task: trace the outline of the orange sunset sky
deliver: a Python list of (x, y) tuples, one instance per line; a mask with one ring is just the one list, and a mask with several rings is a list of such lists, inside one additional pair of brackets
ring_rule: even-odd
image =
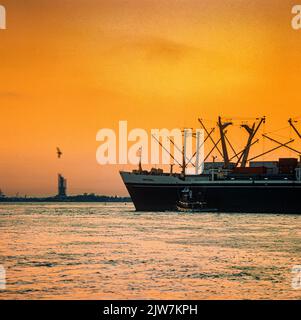
[[(227, 118), (267, 116), (266, 132), (287, 126), (287, 118), (301, 116), (301, 32), (291, 28), (291, 10), (296, 1), (274, 0), (72, 0), (0, 0), (7, 10), (7, 30), (0, 31), (0, 187), (5, 194), (50, 195), (56, 192), (56, 174), (60, 170), (68, 180), (68, 192), (74, 194), (85, 192), (123, 195), (127, 194), (118, 173), (120, 166), (101, 166), (97, 164), (95, 156), (98, 145), (96, 134), (100, 128), (116, 128), (119, 120), (128, 120), (130, 128), (198, 127), (197, 118), (215, 119), (219, 114)], [(242, 145), (246, 136), (238, 127), (234, 127), (233, 142)], [(64, 154), (62, 161), (56, 159), (56, 146), (60, 146)], [(288, 130), (280, 134), (290, 136)], [(262, 150), (258, 145), (257, 152)]]

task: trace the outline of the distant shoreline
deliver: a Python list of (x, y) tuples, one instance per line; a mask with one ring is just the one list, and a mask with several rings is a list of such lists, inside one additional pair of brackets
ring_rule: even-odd
[(113, 202), (111, 203), (118, 202), (132, 202), (131, 198), (129, 197), (106, 196), (90, 194), (83, 194), (85, 195), (80, 195), (61, 197), (56, 196), (54, 197), (4, 197), (0, 198), (0, 203), (23, 202), (35, 202), (39, 203), (44, 202)]

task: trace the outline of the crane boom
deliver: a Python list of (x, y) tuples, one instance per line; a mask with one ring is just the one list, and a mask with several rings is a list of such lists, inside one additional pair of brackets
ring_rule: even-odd
[(229, 165), (229, 159), (227, 147), (226, 143), (225, 132), (225, 128), (232, 124), (232, 122), (228, 122), (222, 123), (221, 117), (219, 115), (218, 121), (218, 125), (220, 132), (220, 136), (221, 140), (222, 148), (224, 163), (224, 167), (227, 169)]
[(296, 127), (293, 122), (294, 122), (291, 117), (288, 121), (288, 122), (293, 129), (301, 140), (301, 135), (297, 128)]
[(242, 125), (242, 127), (246, 129), (249, 134), (248, 142), (247, 142), (246, 146), (243, 151), (238, 160), (236, 164), (237, 167), (242, 158), (242, 162), (240, 166), (245, 167), (248, 160), (249, 153), (252, 142), (258, 131), (263, 122), (264, 124), (265, 122), (265, 116), (261, 118), (256, 128), (255, 127), (255, 122), (252, 127), (252, 128), (246, 125)]

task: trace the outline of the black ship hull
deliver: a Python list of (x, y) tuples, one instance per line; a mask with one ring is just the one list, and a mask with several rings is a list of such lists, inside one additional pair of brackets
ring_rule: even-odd
[(248, 185), (236, 183), (235, 185), (226, 185), (220, 184), (216, 185), (210, 184), (192, 185), (183, 183), (175, 185), (168, 184), (130, 183), (125, 183), (137, 211), (167, 211), (176, 210), (176, 205), (179, 199), (179, 195), (182, 189), (189, 186), (194, 194), (199, 194), (201, 197), (200, 201), (205, 201), (208, 208), (214, 208), (217, 212), (234, 213), (276, 213), (301, 214), (301, 185), (293, 183), (281, 184), (283, 183), (268, 185)]

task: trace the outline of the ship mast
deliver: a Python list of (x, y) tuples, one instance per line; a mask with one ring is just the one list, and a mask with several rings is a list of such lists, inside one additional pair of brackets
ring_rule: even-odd
[[(298, 121), (293, 121), (293, 120), (291, 117), (288, 121), (290, 125), (293, 129), (300, 139), (301, 139), (301, 135), (300, 133), (296, 127), (293, 122), (297, 122)], [(300, 161), (301, 163), (301, 156), (299, 153)]]
[(227, 147), (226, 143), (225, 130), (229, 125), (232, 125), (232, 122), (228, 122), (222, 123), (221, 117), (219, 115), (218, 120), (218, 128), (219, 126), (221, 140), (222, 148), (224, 163), (224, 167), (227, 169), (229, 165), (229, 159)]
[(167, 150), (157, 137), (153, 134), (152, 135), (152, 139), (153, 137), (162, 148), (163, 149), (167, 152), (174, 161), (182, 168), (182, 164), (171, 154), (169, 150)]
[(189, 162), (188, 163), (186, 162), (187, 146), (187, 138), (189, 134), (190, 130), (185, 128), (183, 131), (183, 151), (182, 156), (183, 154), (182, 165), (182, 173), (185, 178), (186, 172), (186, 168)]
[(141, 174), (143, 172), (142, 165), (142, 147), (140, 147), (139, 152), (139, 161), (138, 170)]
[(248, 157), (250, 149), (250, 146), (252, 142), (253, 136), (254, 138), (255, 123), (251, 127), (246, 124), (241, 125), (241, 127), (245, 129), (249, 135), (248, 139), (247, 144), (242, 154), (243, 155), (242, 158), (241, 167), (246, 167)]
[(265, 123), (265, 117), (261, 117), (260, 121), (256, 127), (255, 123), (253, 123), (252, 127), (248, 126), (247, 124), (243, 124), (241, 127), (245, 129), (249, 135), (249, 137), (245, 148), (243, 152), (237, 162), (236, 166), (238, 165), (242, 157), (241, 167), (246, 167), (250, 150), (250, 148), (252, 144), (252, 142), (262, 123)]
[(182, 173), (185, 178), (186, 170), (186, 158), (185, 160), (186, 152), (186, 132), (184, 129), (184, 142), (183, 146), (182, 159)]
[(199, 159), (200, 143), (200, 134), (199, 130), (196, 134), (196, 151), (195, 155), (196, 153), (195, 166), (195, 174), (198, 175), (199, 173), (199, 167), (200, 167), (199, 163), (200, 159)]

